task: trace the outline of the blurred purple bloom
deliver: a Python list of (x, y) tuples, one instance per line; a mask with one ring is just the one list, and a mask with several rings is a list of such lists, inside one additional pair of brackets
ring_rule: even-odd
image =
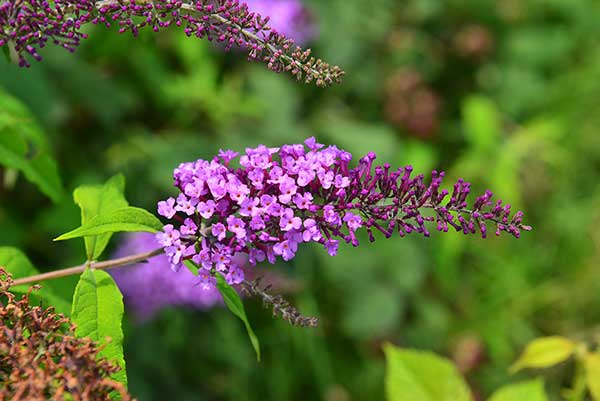
[(260, 14), (270, 17), (269, 25), (276, 31), (283, 34), (299, 43), (305, 43), (313, 38), (316, 34), (316, 30), (310, 13), (304, 4), (299, 0), (245, 0), (251, 10)]
[[(171, 269), (167, 256), (163, 254), (149, 259), (148, 262), (109, 270), (123, 294), (125, 305), (133, 314), (138, 322), (148, 320), (161, 310), (168, 307), (185, 307), (204, 310), (221, 303), (222, 298), (217, 289), (212, 285), (203, 285), (199, 283), (198, 277), (193, 275), (188, 269), (184, 268), (176, 272)], [(113, 256), (121, 257), (153, 250), (161, 246), (151, 233), (136, 233), (126, 235), (124, 240)], [(208, 276), (205, 281), (211, 281)]]

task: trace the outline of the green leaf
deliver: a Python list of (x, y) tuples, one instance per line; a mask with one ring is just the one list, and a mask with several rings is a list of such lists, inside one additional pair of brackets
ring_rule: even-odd
[(10, 273), (11, 273), (14, 279), (26, 277), (38, 274), (38, 270), (34, 267), (26, 255), (16, 248), (10, 247), (0, 247), (0, 266), (3, 266)]
[[(75, 203), (81, 208), (81, 222), (83, 226), (97, 216), (109, 213), (129, 205), (123, 194), (125, 185), (125, 180), (123, 176), (119, 174), (111, 178), (103, 185), (83, 186), (79, 187), (74, 191), (73, 196)], [(88, 260), (96, 260), (102, 253), (106, 247), (113, 233), (109, 232), (101, 235), (84, 237), (87, 256)]]
[(467, 139), (471, 145), (481, 151), (493, 150), (500, 138), (502, 130), (501, 120), (496, 105), (488, 98), (481, 96), (470, 96), (463, 104), (462, 109), (463, 127)]
[(56, 202), (61, 200), (64, 193), (56, 162), (52, 159), (43, 133), (25, 106), (16, 99), (1, 91), (0, 92), (0, 163), (10, 168), (20, 170), (27, 179), (36, 185), (46, 195)]
[(230, 286), (229, 286), (221, 274), (217, 274), (217, 287), (223, 298), (228, 309), (243, 322), (259, 362), (261, 357), (259, 341), (252, 328), (247, 318), (243, 303), (238, 293)]
[(188, 269), (191, 272), (195, 275), (197, 276), (198, 274), (199, 269), (198, 265), (191, 260), (187, 259), (189, 260), (184, 260), (184, 264)]
[(472, 401), (471, 393), (465, 381), (456, 368), (450, 361), (429, 352), (402, 349), (387, 343), (384, 347), (387, 364), (385, 381), (387, 398), (388, 401)]
[(522, 382), (505, 386), (499, 389), (490, 397), (488, 401), (547, 401), (547, 396), (544, 389), (544, 384), (542, 380), (537, 379), (529, 381)]
[(545, 368), (550, 367), (564, 361), (570, 357), (573, 353), (575, 344), (566, 338), (558, 336), (551, 336), (536, 339), (529, 343), (520, 357), (510, 368), (510, 372), (514, 373), (524, 368)]
[(10, 52), (8, 46), (3, 46), (2, 49), (4, 55), (7, 62), (7, 63), (11, 63)]
[(105, 357), (123, 368), (112, 377), (127, 386), (127, 379), (123, 354), (123, 342), (122, 321), (124, 309), (121, 293), (111, 276), (105, 272), (97, 270), (86, 269), (82, 274), (75, 290), (72, 307), (72, 320), (77, 325), (76, 332), (77, 337), (88, 337), (102, 345), (106, 345), (98, 355)]
[(600, 401), (600, 353), (596, 352), (597, 353), (591, 353), (585, 356), (584, 363), (585, 367), (586, 381), (587, 386), (592, 396), (595, 401)]
[[(40, 273), (32, 264), (25, 254), (16, 248), (10, 247), (0, 247), (0, 266), (4, 267), (15, 279), (27, 277)], [(61, 313), (69, 314), (71, 308), (70, 303), (60, 297), (54, 292), (49, 283), (44, 283), (41, 289), (32, 293), (32, 298), (38, 298), (47, 301), (48, 304), (54, 306), (56, 310)], [(19, 285), (9, 288), (14, 293), (24, 294), (28, 292), (30, 285)]]
[(85, 237), (117, 232), (149, 232), (154, 233), (162, 229), (162, 223), (153, 215), (144, 209), (133, 207), (124, 207), (105, 214), (96, 216), (86, 223), (79, 227), (54, 239), (56, 241)]

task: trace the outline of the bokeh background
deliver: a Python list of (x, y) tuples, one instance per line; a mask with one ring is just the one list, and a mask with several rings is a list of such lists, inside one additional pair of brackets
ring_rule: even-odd
[[(311, 26), (309, 44), (319, 56), (347, 70), (343, 85), (324, 90), (307, 86), (246, 61), (243, 53), (228, 53), (174, 30), (157, 35), (146, 31), (138, 39), (101, 28), (91, 29), (91, 36), (74, 55), (55, 48), (44, 49), (45, 60), (23, 71), (0, 60), (0, 88), (22, 100), (33, 112), (48, 136), (68, 193), (81, 183), (100, 183), (119, 171), (126, 175), (129, 202), (153, 210), (156, 201), (172, 194), (171, 170), (180, 162), (211, 156), (221, 147), (243, 148), (261, 143), (276, 145), (316, 135), (321, 142), (336, 144), (359, 156), (373, 150), (381, 161), (394, 165), (413, 164), (418, 171), (445, 169), (450, 180), (460, 177), (473, 181), (476, 191), (490, 190), (524, 211), (534, 230), (519, 240), (506, 236), (484, 240), (453, 233), (385, 240), (355, 248), (343, 247), (335, 259), (319, 248), (305, 248), (292, 263), (260, 268), (282, 274), (282, 290), (302, 311), (321, 317), (319, 329), (299, 329), (273, 319), (256, 300), (247, 300), (250, 318), (264, 349), (263, 363), (257, 363), (240, 322), (220, 306), (206, 310), (169, 308), (142, 324), (128, 318), (125, 349), (131, 392), (141, 400), (264, 400), (383, 401), (383, 342), (430, 350), (453, 358), (477, 394), (487, 395), (499, 385), (536, 374), (528, 371), (511, 377), (506, 370), (529, 339), (554, 333), (589, 342), (600, 337), (600, 57), (600, 3), (594, 0), (304, 0)], [(0, 244), (22, 247), (41, 270), (81, 263), (84, 249), (79, 242), (52, 243), (51, 238), (79, 225), (79, 211), (66, 194), (63, 204), (53, 204), (24, 179), (5, 179), (0, 190)], [(567, 363), (544, 373), (548, 390), (558, 399), (559, 388), (568, 384), (573, 367)], [(75, 278), (52, 282), (66, 297), (71, 297)]]

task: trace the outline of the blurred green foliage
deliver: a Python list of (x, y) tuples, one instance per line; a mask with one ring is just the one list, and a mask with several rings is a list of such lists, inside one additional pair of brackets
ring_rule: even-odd
[[(299, 141), (310, 135), (353, 151), (357, 157), (372, 150), (392, 165), (412, 163), (417, 170), (444, 169), (451, 180), (460, 176), (472, 181), (477, 192), (489, 188), (524, 211), (534, 231), (517, 240), (506, 236), (484, 240), (453, 234), (385, 240), (342, 250), (337, 258), (329, 258), (321, 248), (307, 248), (292, 264), (275, 266), (295, 283), (289, 296), (303, 312), (321, 317), (320, 329), (297, 329), (275, 320), (257, 302), (247, 301), (249, 317), (263, 348), (263, 362), (258, 365), (236, 318), (221, 308), (207, 312), (169, 311), (143, 326), (126, 325), (125, 348), (131, 392), (141, 400), (271, 400), (378, 401), (384, 398), (384, 361), (380, 346), (384, 341), (452, 356), (476, 393), (488, 396), (505, 383), (530, 377), (526, 371), (511, 378), (507, 370), (528, 340), (543, 335), (561, 335), (585, 342), (600, 334), (600, 134), (600, 4), (593, 0), (371, 0), (307, 0), (321, 32), (313, 47), (319, 56), (348, 70), (344, 85), (326, 90), (304, 86), (248, 62), (238, 53), (224, 54), (202, 42), (188, 39), (176, 30), (158, 35), (146, 32), (136, 39), (97, 27), (75, 56), (58, 49), (45, 48), (45, 60), (24, 71), (0, 61), (0, 86), (26, 104), (48, 136), (48, 149), (56, 157), (65, 188), (69, 191), (81, 184), (100, 183), (121, 171), (127, 178), (127, 196), (131, 203), (153, 210), (156, 200), (170, 194), (171, 172), (178, 163), (212, 155), (220, 148)], [(0, 245), (23, 248), (37, 266), (52, 269), (82, 262), (79, 241), (52, 243), (50, 239), (79, 225), (80, 212), (73, 203), (53, 204), (25, 180), (4, 169), (0, 191)], [(568, 363), (549, 370), (546, 387), (553, 401), (572, 376)], [(71, 297), (76, 277), (54, 281), (52, 290)]]

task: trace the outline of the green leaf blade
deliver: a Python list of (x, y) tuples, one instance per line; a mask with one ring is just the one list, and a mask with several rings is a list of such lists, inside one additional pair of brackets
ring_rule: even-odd
[(127, 385), (127, 378), (123, 353), (123, 339), (122, 322), (124, 310), (122, 295), (112, 277), (105, 272), (97, 270), (86, 269), (82, 274), (75, 290), (72, 307), (72, 320), (77, 325), (76, 332), (77, 337), (88, 337), (104, 346), (99, 355), (108, 359), (122, 368), (119, 372), (113, 375), (113, 379)]
[(252, 345), (255, 351), (258, 360), (260, 363), (261, 356), (260, 347), (260, 343), (249, 322), (245, 311), (243, 303), (238, 293), (228, 284), (223, 276), (217, 273), (217, 287), (223, 298), (228, 309), (244, 323), (247, 332)]
[[(108, 180), (104, 185), (84, 186), (79, 187), (74, 191), (73, 196), (75, 203), (81, 208), (81, 222), (83, 226), (97, 216), (109, 213), (121, 208), (127, 207), (128, 203), (124, 196), (125, 180), (123, 176), (119, 174)], [(99, 235), (84, 237), (86, 252), (89, 261), (97, 260), (108, 244), (113, 233), (106, 233)]]
[(51, 156), (43, 132), (25, 106), (16, 99), (1, 91), (0, 92), (0, 164), (21, 171), (26, 178), (35, 185), (46, 195), (55, 202), (59, 202), (64, 196), (64, 191), (56, 162)]
[(575, 344), (567, 338), (556, 336), (537, 338), (528, 344), (522, 354), (514, 364), (510, 368), (510, 373), (515, 373), (524, 368), (545, 368), (553, 366), (566, 360), (571, 356), (575, 348)]
[(451, 362), (432, 353), (421, 351), (402, 349), (387, 343), (384, 347), (387, 364), (385, 381), (387, 398), (388, 401), (472, 401), (471, 393), (465, 381), (456, 368)]
[(508, 385), (499, 389), (490, 397), (488, 401), (547, 401), (548, 399), (544, 389), (544, 384), (542, 380), (539, 379)]
[(162, 229), (162, 223), (153, 215), (144, 209), (133, 207), (124, 207), (93, 218), (88, 222), (77, 228), (54, 239), (55, 241), (59, 241), (76, 238), (93, 236), (117, 232), (146, 232), (155, 233)]

